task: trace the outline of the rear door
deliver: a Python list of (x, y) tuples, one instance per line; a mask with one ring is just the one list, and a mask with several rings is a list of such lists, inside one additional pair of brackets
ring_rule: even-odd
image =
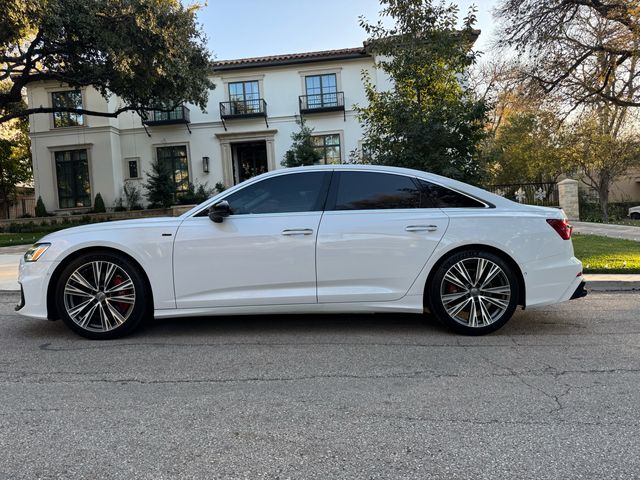
[(318, 299), (319, 303), (343, 302), (388, 301), (399, 299), (405, 295), (447, 230), (449, 219), (439, 208), (422, 208), (420, 187), (413, 177), (405, 175), (367, 171), (335, 171), (325, 212), (321, 220), (317, 242), (317, 265)]

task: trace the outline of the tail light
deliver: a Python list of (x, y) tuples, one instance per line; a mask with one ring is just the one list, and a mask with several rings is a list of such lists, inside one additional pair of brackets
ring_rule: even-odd
[(570, 225), (566, 219), (561, 220), (559, 219), (546, 219), (547, 223), (558, 233), (563, 240), (570, 240), (572, 231), (572, 225)]

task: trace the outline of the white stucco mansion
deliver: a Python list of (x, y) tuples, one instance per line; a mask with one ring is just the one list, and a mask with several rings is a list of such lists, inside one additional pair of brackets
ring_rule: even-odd
[[(278, 168), (291, 143), (291, 134), (299, 129), (296, 121), (302, 114), (308, 126), (314, 128), (314, 142), (325, 163), (344, 163), (361, 140), (362, 134), (353, 106), (366, 102), (361, 72), (367, 70), (379, 89), (388, 88), (389, 82), (382, 72), (374, 68), (374, 60), (364, 47), (336, 50), (221, 61), (213, 64), (211, 73), (215, 88), (209, 92), (209, 100), (205, 114), (192, 105), (181, 106), (171, 113), (153, 111), (144, 122), (136, 113), (128, 112), (116, 118), (87, 116), (65, 113), (31, 115), (30, 122), (36, 196), (41, 196), (48, 211), (59, 212), (90, 208), (97, 192), (101, 193), (107, 207), (123, 196), (124, 181), (131, 180), (141, 185), (154, 159), (167, 164), (174, 175), (177, 191), (186, 188), (188, 182), (206, 183), (212, 188), (218, 181), (230, 186), (258, 173)], [(29, 106), (77, 105), (94, 111), (114, 111), (121, 103), (116, 96), (106, 100), (91, 88), (74, 89), (54, 82), (38, 82), (28, 85), (27, 98)]]

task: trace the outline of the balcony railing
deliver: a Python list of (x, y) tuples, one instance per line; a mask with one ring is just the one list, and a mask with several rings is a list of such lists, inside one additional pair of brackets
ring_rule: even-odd
[(169, 111), (155, 110), (147, 113), (147, 117), (143, 119), (143, 123), (150, 126), (159, 125), (182, 124), (186, 124), (190, 123), (190, 110), (185, 106), (179, 106), (174, 109)]
[(265, 100), (261, 98), (258, 99), (235, 100), (224, 102), (220, 102), (220, 115), (222, 119), (248, 118), (257, 117), (267, 117), (267, 104)]
[(345, 111), (344, 96), (344, 92), (332, 92), (328, 93), (324, 93), (305, 95), (301, 95), (299, 98), (299, 106), (301, 115), (302, 114), (337, 111)]

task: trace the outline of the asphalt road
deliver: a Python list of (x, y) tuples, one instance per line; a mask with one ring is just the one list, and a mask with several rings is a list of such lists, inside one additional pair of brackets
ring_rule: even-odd
[(543, 310), (520, 312), (501, 332), (482, 338), (455, 337), (433, 321), (398, 315), (354, 316), (231, 317), (156, 321), (126, 340), (93, 343), (72, 335), (61, 322), (29, 320), (12, 313), (16, 294), (0, 294), (0, 479), (72, 478), (317, 479), (510, 479), (639, 478), (640, 472), (640, 297), (637, 293), (599, 294)]

